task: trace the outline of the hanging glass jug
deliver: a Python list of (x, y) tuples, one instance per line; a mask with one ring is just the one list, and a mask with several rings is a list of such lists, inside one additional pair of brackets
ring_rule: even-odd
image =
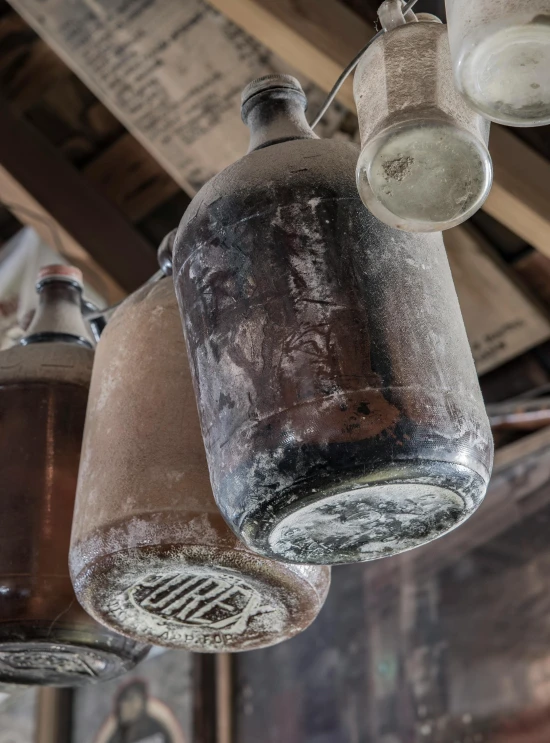
[(2, 484), (0, 531), (0, 680), (7, 684), (36, 684), (70, 686), (99, 681), (124, 673), (143, 657), (147, 648), (109, 631), (94, 622), (79, 605), (73, 592), (68, 569), (68, 556), (71, 525), (88, 391), (93, 359), (93, 340), (81, 314), (81, 273), (76, 269), (65, 266), (47, 266), (40, 273), (38, 282), (39, 306), (21, 346), (0, 352), (0, 469)]
[(85, 608), (100, 622), (131, 637), (166, 646), (197, 651), (225, 652), (258, 648), (288, 639), (309, 626), (324, 603), (330, 580), (329, 568), (284, 565), (251, 553), (227, 527), (213, 499), (182, 330), (172, 279), (167, 277), (155, 285), (145, 287), (128, 298), (109, 321), (97, 349), (85, 430), (74, 522), (70, 562), (76, 594)]
[(184, 325), (215, 498), (228, 523), (249, 547), (264, 555), (295, 562), (323, 564), (359, 561), (395, 554), (428, 542), (458, 525), (476, 509), (484, 497), (492, 465), (492, 438), (441, 235), (437, 233), (422, 235), (394, 230), (374, 218), (359, 200), (355, 180), (358, 149), (354, 144), (316, 138), (305, 120), (306, 99), (298, 81), (287, 76), (272, 76), (253, 83), (243, 94), (243, 117), (252, 129), (252, 151), (206, 184), (193, 200), (182, 220), (174, 245), (174, 279)]
[(488, 119), (502, 124), (519, 127), (537, 126), (550, 123), (550, 0), (446, 0), (450, 42), (456, 85), (471, 106)]

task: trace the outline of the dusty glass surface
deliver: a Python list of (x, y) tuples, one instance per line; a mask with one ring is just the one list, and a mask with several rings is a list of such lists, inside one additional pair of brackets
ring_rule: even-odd
[(223, 516), (248, 547), (262, 555), (294, 563), (324, 565), (376, 559), (424, 544), (461, 524), (482, 501), (492, 466), (493, 444), (441, 235), (395, 231), (369, 213), (358, 196), (355, 175), (359, 150), (349, 143), (319, 139), (301, 127), (294, 128), (295, 139), (287, 139), (293, 120), (304, 113), (305, 98), (297, 87), (281, 111), (281, 90), (271, 88), (244, 101), (243, 113), (252, 130), (253, 151), (210, 181), (194, 198), (183, 219), (174, 244), (174, 280), (188, 348), (214, 496)]
[(371, 213), (388, 225), (410, 232), (428, 232), (445, 230), (464, 222), (481, 207), (488, 195), (492, 181), (492, 164), (487, 148), (489, 124), (468, 105), (455, 88), (446, 25), (423, 19), (393, 28), (378, 38), (362, 57), (354, 77), (354, 93), (358, 114), (362, 148), (357, 167), (357, 184), (361, 198)]

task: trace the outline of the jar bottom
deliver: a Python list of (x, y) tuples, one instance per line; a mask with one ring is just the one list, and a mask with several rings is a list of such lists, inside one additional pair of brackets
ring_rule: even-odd
[(395, 555), (428, 543), (458, 526), (480, 505), (486, 490), (486, 482), (480, 475), (466, 467), (442, 462), (418, 461), (385, 471), (374, 472), (364, 477), (354, 477), (335, 486), (302, 486), (300, 494), (290, 494), (264, 505), (261, 513), (248, 514), (241, 526), (243, 537), (250, 548), (279, 560), (316, 565), (329, 565), (368, 561)]
[[(117, 677), (125, 673), (133, 667), (139, 658), (129, 652), (127, 656), (116, 653), (110, 648), (107, 637), (104, 643), (86, 644), (86, 633), (69, 628), (52, 629), (51, 623), (39, 626), (34, 623), (29, 627), (23, 622), (13, 626), (1, 625), (0, 630), (0, 683), (10, 685), (29, 685), (71, 687), (91, 684)], [(145, 655), (146, 649), (142, 650), (141, 658)]]
[(307, 627), (315, 618), (325, 599), (329, 584), (329, 570), (321, 576), (321, 590), (317, 589), (297, 572), (302, 568), (290, 568), (241, 549), (224, 549), (172, 544), (124, 550), (97, 560), (76, 578), (75, 585), (81, 602), (98, 621), (129, 637), (167, 647), (185, 649), (197, 652), (233, 652), (266, 647), (290, 638)]
[(454, 528), (464, 518), (464, 503), (457, 494), (437, 486), (429, 485), (391, 483), (371, 486), (330, 496), (283, 519), (272, 532), (269, 539), (272, 550), (289, 560), (315, 558), (314, 562), (332, 561), (337, 554), (339, 561), (371, 560), (396, 554), (423, 544)]
[(485, 145), (468, 132), (444, 121), (419, 120), (397, 126), (383, 132), (368, 143), (360, 155), (357, 168), (357, 184), (362, 200), (374, 216), (392, 227), (407, 231), (418, 232), (440, 231), (460, 224), (480, 208), (488, 195), (492, 180), (492, 165)]
[(530, 23), (518, 24), (504, 28), (490, 28), (464, 56), (458, 66), (458, 81), (459, 87), (472, 106), (485, 117), (500, 124), (522, 127), (550, 124), (550, 16), (535, 16)]

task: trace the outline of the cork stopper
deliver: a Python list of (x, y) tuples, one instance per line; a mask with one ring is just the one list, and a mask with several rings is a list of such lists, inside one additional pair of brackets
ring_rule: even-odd
[(303, 89), (299, 81), (293, 76), (285, 74), (272, 74), (263, 76), (254, 80), (245, 87), (242, 93), (241, 100), (242, 107), (249, 99), (258, 94), (273, 89), (287, 89), (300, 93), (305, 96)]
[(37, 289), (41, 287), (44, 283), (54, 280), (68, 281), (69, 282), (78, 285), (79, 289), (83, 287), (83, 276), (81, 271), (77, 267), (61, 264), (53, 264), (42, 267), (39, 271), (37, 279)]

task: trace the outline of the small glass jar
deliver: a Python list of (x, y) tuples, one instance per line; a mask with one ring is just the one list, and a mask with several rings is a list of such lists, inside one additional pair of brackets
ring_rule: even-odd
[[(481, 207), (489, 193), (492, 182), (492, 165), (487, 147), (489, 123), (469, 107), (454, 87), (446, 27), (433, 16), (423, 15), (411, 22), (394, 23), (368, 49), (358, 66), (353, 84), (360, 125), (362, 149), (357, 168), (357, 186), (363, 202), (378, 219), (395, 228), (415, 232), (441, 231), (462, 223)], [(381, 21), (388, 21), (381, 12)]]
[(524, 127), (550, 124), (550, 0), (446, 0), (450, 44), (456, 85), (471, 106), (488, 119), (505, 125)]
[(82, 605), (100, 622), (128, 636), (163, 646), (206, 652), (240, 651), (269, 646), (298, 634), (314, 620), (324, 603), (330, 580), (330, 568), (282, 564), (251, 553), (230, 530), (216, 506), (211, 488), (192, 382), (172, 279), (168, 278), (142, 288), (126, 300), (109, 321), (98, 346), (87, 416), (73, 530), (70, 564), (75, 591)]

